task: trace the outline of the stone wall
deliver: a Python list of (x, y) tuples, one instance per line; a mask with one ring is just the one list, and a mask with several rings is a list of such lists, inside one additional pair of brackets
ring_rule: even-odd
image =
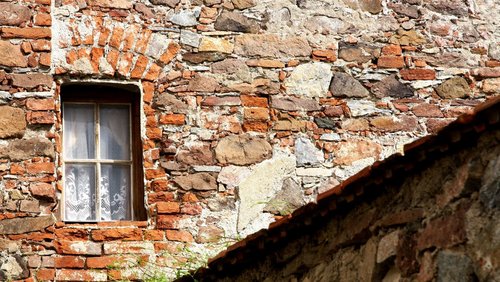
[[(478, 139), (474, 130), (465, 130), (459, 145), (460, 133), (455, 132), (453, 145), (441, 144), (426, 150), (415, 150), (401, 162), (383, 163), (372, 175), (372, 179), (360, 179), (350, 183), (349, 192), (324, 198), (318, 204), (265, 232), (260, 233), (209, 264), (209, 268), (196, 274), (197, 281), (495, 281), (500, 280), (500, 242), (498, 234), (500, 227), (500, 133), (497, 122), (496, 129), (482, 134)], [(185, 276), (183, 281), (194, 281), (191, 277)], [(419, 162), (411, 163), (414, 156)], [(444, 135), (443, 140), (450, 139)]]
[[(267, 226), (273, 220), (314, 199), (317, 194), (346, 179), (365, 166), (401, 150), (403, 144), (436, 131), (489, 96), (499, 94), (500, 56), (498, 17), (500, 6), (495, 1), (435, 0), (390, 1), (354, 0), (323, 1), (317, 0), (285, 1), (221, 0), (78, 0), (72, 1), (15, 0), (0, 2), (0, 185), (2, 274), (14, 279), (35, 276), (40, 279), (98, 280), (121, 272), (105, 268), (115, 255), (146, 256), (150, 261), (176, 268), (175, 259), (163, 254), (185, 254), (178, 249), (218, 251), (220, 238), (239, 238)], [(62, 184), (60, 89), (67, 82), (134, 84), (141, 89), (143, 162), (147, 221), (99, 224), (65, 224), (59, 219)], [(70, 278), (67, 269), (78, 269), (77, 276)], [(105, 263), (92, 264), (100, 255)]]

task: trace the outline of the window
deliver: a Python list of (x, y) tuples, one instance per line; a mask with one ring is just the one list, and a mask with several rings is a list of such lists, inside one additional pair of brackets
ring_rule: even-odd
[(141, 150), (142, 148), (139, 136), (139, 120), (138, 93), (124, 89), (108, 86), (84, 86), (70, 85), (62, 88), (62, 116), (63, 122), (62, 133), (62, 155), (64, 170), (63, 212), (65, 221), (80, 222), (108, 221), (123, 220), (144, 220), (144, 203)]

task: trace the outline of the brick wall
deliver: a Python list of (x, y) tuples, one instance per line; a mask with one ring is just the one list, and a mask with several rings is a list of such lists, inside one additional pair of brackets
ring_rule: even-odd
[[(268, 225), (274, 219), (313, 199), (317, 194), (344, 180), (365, 166), (401, 150), (403, 144), (436, 131), (489, 96), (499, 94), (500, 52), (497, 16), (500, 6), (492, 1), (475, 5), (465, 1), (338, 1), (328, 4), (323, 1), (181, 0), (156, 0), (148, 1), (67, 0), (63, 1), (22, 1), (0, 2), (0, 204), (2, 214), (0, 274), (15, 279), (35, 277), (40, 279), (98, 280), (116, 276), (120, 269), (107, 269), (106, 259), (114, 260), (113, 256), (146, 257), (149, 261), (173, 268), (183, 249), (217, 252), (220, 238), (239, 238)], [(140, 86), (145, 199), (148, 221), (101, 224), (66, 224), (60, 221), (62, 181), (60, 87), (69, 82), (92, 83), (131, 83)]]

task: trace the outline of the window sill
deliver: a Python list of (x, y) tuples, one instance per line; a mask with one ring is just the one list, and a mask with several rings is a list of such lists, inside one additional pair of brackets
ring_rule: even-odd
[(57, 229), (58, 228), (67, 227), (72, 228), (83, 227), (87, 228), (92, 227), (96, 228), (101, 227), (129, 227), (146, 228), (148, 225), (148, 221), (118, 221), (96, 222), (65, 222), (61, 221), (56, 224)]

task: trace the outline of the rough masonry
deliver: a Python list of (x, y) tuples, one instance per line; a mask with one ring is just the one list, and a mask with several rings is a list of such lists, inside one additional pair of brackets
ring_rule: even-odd
[[(499, 4), (494, 1), (436, 0), (289, 0), (270, 1), (238, 0), (14, 0), (0, 2), (0, 210), (0, 279), (75, 280), (101, 280), (136, 277), (135, 267), (127, 267), (127, 261), (145, 261), (161, 265), (170, 273), (181, 267), (187, 251), (214, 254), (224, 247), (221, 241), (243, 237), (265, 227), (276, 218), (286, 214), (370, 164), (401, 150), (403, 144), (436, 131), (487, 98), (500, 93)], [(88, 224), (69, 224), (61, 221), (62, 163), (60, 86), (70, 82), (88, 85), (101, 83), (132, 84), (140, 87), (145, 203), (148, 216), (147, 221)]]

